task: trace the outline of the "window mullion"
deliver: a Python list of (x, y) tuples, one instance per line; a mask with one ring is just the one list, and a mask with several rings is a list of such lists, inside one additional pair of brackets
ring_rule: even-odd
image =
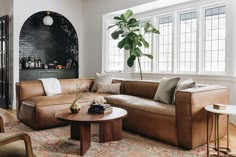
[(204, 26), (204, 18), (203, 20), (204, 15), (201, 7), (200, 7), (198, 8), (197, 9), (197, 28), (196, 37), (197, 35), (196, 42), (197, 40), (196, 45), (196, 73), (199, 74), (203, 72), (203, 67), (204, 59), (203, 55), (204, 49), (203, 50), (204, 32), (203, 30)]
[[(157, 61), (158, 57), (158, 50), (157, 46), (159, 41), (158, 40), (158, 35), (156, 34), (153, 35), (152, 44), (153, 42), (152, 47), (153, 60), (152, 63), (152, 72), (158, 72), (158, 70), (157, 66), (158, 60)], [(156, 28), (158, 25), (158, 17), (157, 19), (154, 15), (153, 18), (153, 24)]]
[(173, 46), (172, 50), (173, 54), (173, 64), (172, 62), (173, 66), (173, 72), (176, 73), (178, 72), (179, 66), (179, 43), (178, 45), (179, 41), (179, 35), (178, 37), (179, 31), (179, 23), (180, 25), (179, 20), (178, 14), (176, 11), (174, 14), (174, 20), (173, 35)]

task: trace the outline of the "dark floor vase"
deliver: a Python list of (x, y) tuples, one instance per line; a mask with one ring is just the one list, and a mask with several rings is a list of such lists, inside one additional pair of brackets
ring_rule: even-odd
[(7, 108), (8, 108), (9, 104), (9, 16), (2, 16), (4, 17), (0, 17), (0, 107)]

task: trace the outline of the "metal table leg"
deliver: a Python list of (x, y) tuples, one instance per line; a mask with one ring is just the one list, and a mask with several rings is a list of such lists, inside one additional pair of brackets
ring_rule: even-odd
[(220, 144), (219, 131), (219, 116), (220, 115), (216, 114), (217, 120), (216, 118), (217, 122), (217, 153), (218, 157), (220, 157)]
[(209, 112), (207, 110), (207, 157), (209, 157)]
[(214, 116), (214, 123), (215, 121), (214, 129), (214, 133), (215, 139), (214, 140), (215, 150), (217, 150), (217, 117), (215, 113)]
[(227, 115), (227, 150), (230, 150), (229, 145), (229, 115)]

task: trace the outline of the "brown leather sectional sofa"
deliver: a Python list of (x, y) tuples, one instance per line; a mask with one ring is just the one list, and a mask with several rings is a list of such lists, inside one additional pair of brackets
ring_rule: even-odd
[[(84, 90), (83, 97), (79, 102), (83, 105), (89, 105), (97, 95), (101, 95), (105, 96), (107, 100), (111, 105), (123, 108), (128, 111), (128, 117), (123, 120), (123, 128), (130, 131), (161, 140), (170, 144), (182, 147), (188, 149), (192, 149), (206, 143), (206, 114), (204, 107), (210, 104), (219, 103), (228, 104), (229, 100), (229, 93), (227, 88), (215, 85), (206, 85), (179, 91), (176, 94), (175, 105), (165, 104), (154, 101), (153, 98), (158, 87), (158, 83), (149, 81), (139, 81), (117, 80), (113, 80), (113, 82), (121, 82), (121, 95), (100, 94), (88, 92), (91, 88), (93, 83), (92, 79), (65, 79), (60, 81), (62, 89), (62, 94), (54, 96), (45, 96), (44, 90), (41, 81), (31, 81), (21, 82), (16, 84), (17, 100), (17, 116), (19, 120), (28, 125), (34, 129), (42, 129), (59, 126), (65, 123), (55, 118), (55, 113), (60, 110), (70, 106), (76, 95), (76, 86), (80, 86)], [(220, 132), (221, 136), (224, 136), (226, 132), (226, 116), (220, 116)], [(210, 118), (211, 137), (213, 140), (213, 122), (214, 120), (212, 115)]]

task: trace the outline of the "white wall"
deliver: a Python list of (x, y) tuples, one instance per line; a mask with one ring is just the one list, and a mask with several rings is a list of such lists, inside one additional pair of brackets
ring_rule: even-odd
[[(14, 9), (13, 15), (14, 16), (13, 23), (14, 21), (13, 30), (14, 37), (13, 40), (13, 63), (12, 63), (14, 68), (13, 71), (14, 76), (13, 77), (13, 86), (10, 90), (14, 93), (13, 96), (13, 108), (15, 108), (15, 88), (14, 84), (19, 81), (19, 42), (20, 32), (23, 25), (26, 20), (32, 15), (40, 11), (51, 11), (59, 13), (65, 17), (71, 22), (75, 29), (77, 33), (79, 40), (79, 46), (81, 45), (80, 41), (80, 37), (82, 30), (81, 22), (82, 16), (82, 5), (81, 0), (46, 0), (48, 1), (37, 0), (31, 1), (33, 0), (14, 0)], [(81, 64), (81, 58), (82, 60), (81, 55), (80, 57), (79, 64)], [(81, 50), (79, 50), (79, 53), (81, 53)]]
[(82, 22), (84, 27), (83, 32), (83, 47), (82, 51), (84, 52), (83, 55), (83, 65), (82, 65), (84, 70), (82, 75), (80, 76), (85, 77), (94, 77), (95, 73), (97, 72), (101, 72), (102, 68), (102, 19), (104, 14), (124, 9), (138, 5), (154, 1), (156, 0), (83, 0), (83, 7), (84, 11), (83, 22)]
[(0, 17), (4, 15), (5, 15), (5, 0), (0, 0)]

